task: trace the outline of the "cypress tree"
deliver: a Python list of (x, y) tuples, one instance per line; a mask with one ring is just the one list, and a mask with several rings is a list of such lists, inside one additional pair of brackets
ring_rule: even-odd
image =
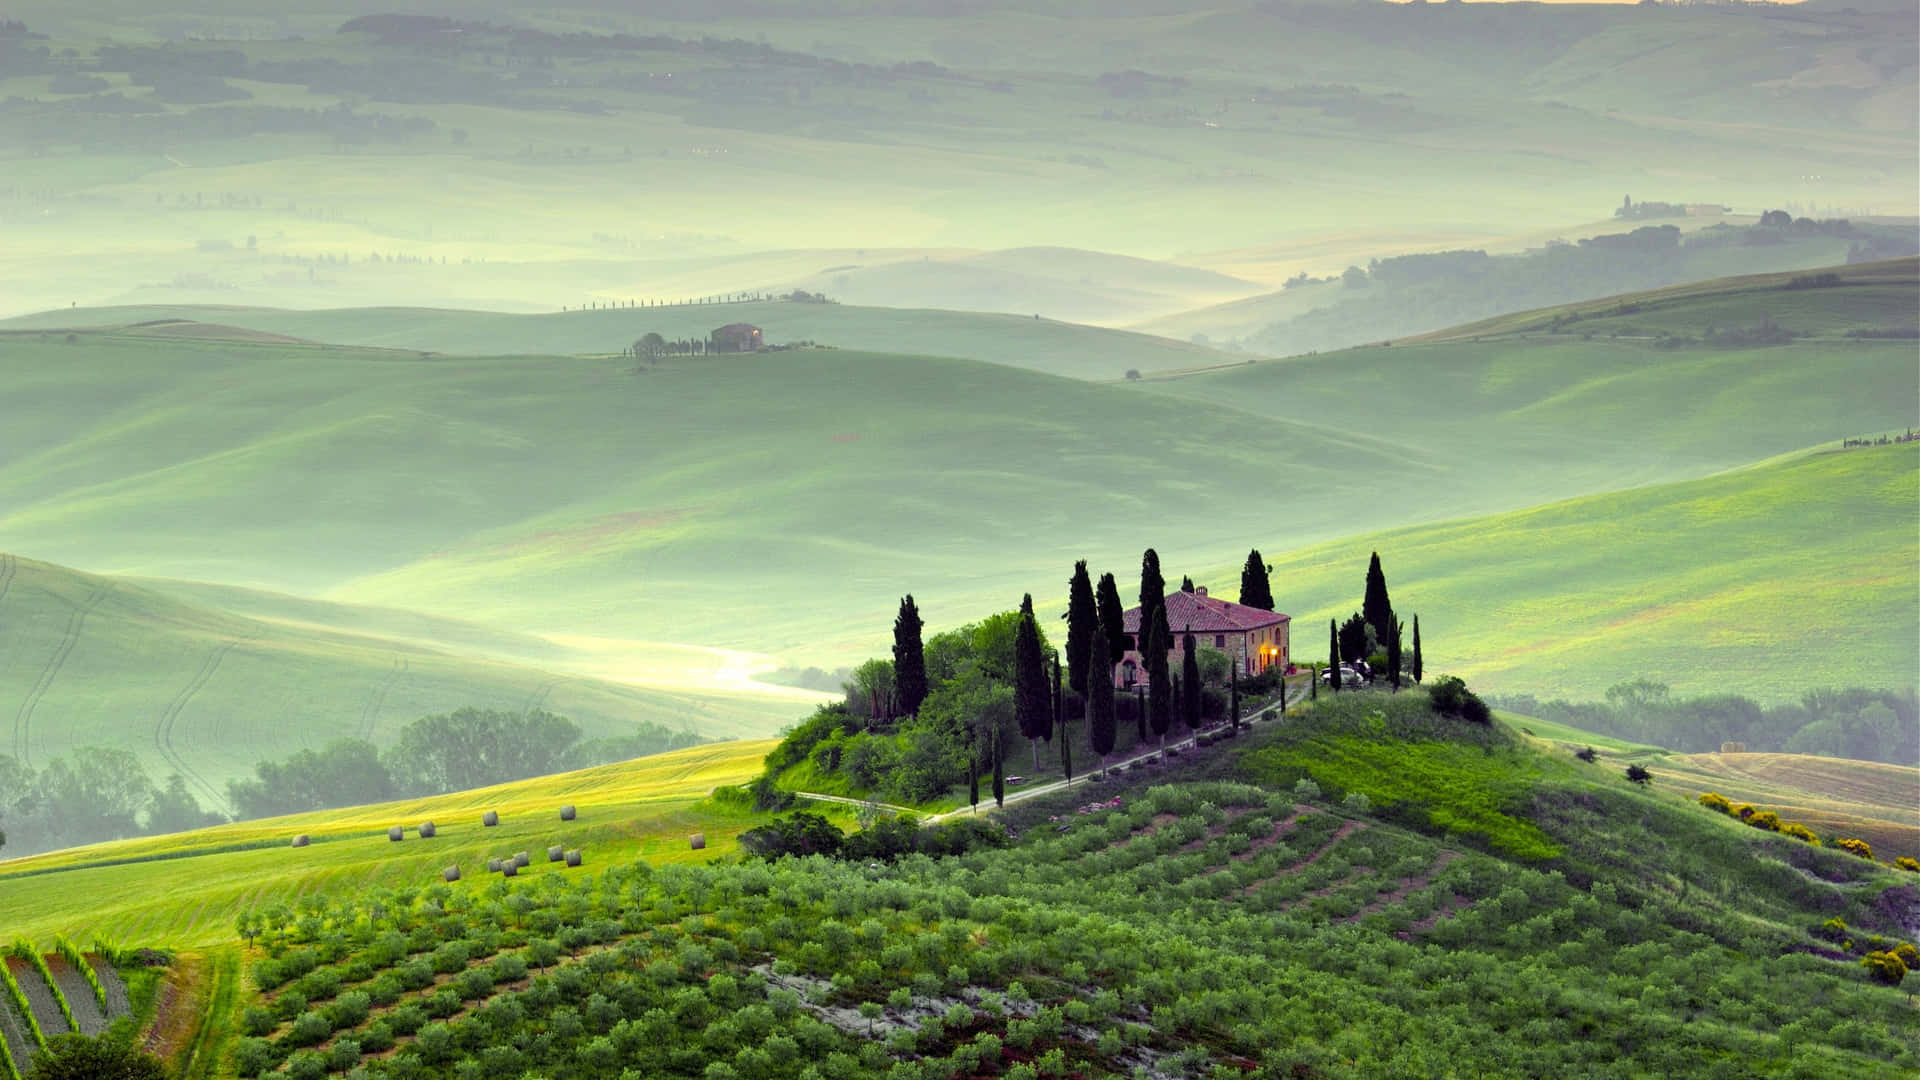
[(1129, 639), (1124, 627), (1124, 610), (1117, 591), (1117, 584), (1113, 574), (1105, 573), (1099, 580), (1096, 596), (1097, 613), (1102, 632), (1106, 639), (1108, 661), (1105, 669), (1101, 669), (1098, 664), (1090, 664), (1091, 670), (1104, 674), (1110, 679), (1112, 667), (1123, 659), (1129, 647)]
[(922, 640), (923, 623), (912, 595), (908, 594), (901, 601), (894, 627), (894, 643), (893, 647), (895, 690), (899, 709), (903, 715), (916, 715), (928, 692)]
[(1065, 780), (1070, 786), (1072, 778), (1072, 767), (1070, 727), (1064, 709), (1065, 699), (1061, 685), (1061, 665), (1056, 652), (1053, 665), (1053, 687), (1054, 727), (1060, 744), (1061, 764)]
[(1150, 548), (1143, 553), (1139, 598), (1143, 629), (1151, 609), (1164, 602), (1165, 586), (1157, 553), (1154, 549)]
[(1270, 581), (1270, 569), (1257, 549), (1252, 549), (1248, 556), (1242, 570), (1239, 603), (1245, 606), (1271, 611), (1275, 608)]
[(977, 754), (969, 754), (969, 803), (976, 814), (979, 800), (979, 764)]
[(1181, 591), (1191, 594), (1196, 592), (1196, 587), (1190, 576), (1183, 575), (1183, 580), (1181, 586)]
[[(1100, 756), (1103, 770), (1105, 765), (1105, 759), (1113, 750), (1116, 740), (1115, 698), (1107, 645), (1108, 639), (1104, 633), (1096, 635), (1092, 643), (1090, 670), (1095, 674), (1089, 681), (1086, 703), (1086, 723), (1091, 750)], [(1111, 582), (1111, 575), (1107, 575), (1106, 581)]]
[(1317, 665), (1310, 665), (1309, 701), (1317, 701), (1317, 689), (1320, 678), (1320, 671)]
[[(1237, 681), (1237, 671), (1238, 667), (1237, 663), (1230, 665), (1230, 691), (1229, 712), (1232, 731), (1237, 732), (1240, 725), (1240, 700)], [(1281, 685), (1282, 701), (1282, 708), (1284, 713), (1284, 704), (1285, 686), (1283, 681)]]
[(1338, 692), (1343, 677), (1340, 672), (1341, 652), (1337, 620), (1330, 620), (1330, 654), (1329, 669), (1331, 676), (1330, 689)]
[(1149, 725), (1154, 735), (1159, 737), (1163, 748), (1166, 734), (1172, 723), (1173, 701), (1169, 658), (1170, 644), (1156, 620), (1148, 640), (1149, 683), (1148, 687)]
[(1033, 613), (1031, 597), (1029, 593), (1022, 598), (1014, 648), (1014, 699), (1016, 723), (1022, 735), (1031, 741), (1035, 773), (1039, 770), (1038, 743), (1051, 737), (1051, 714), (1044, 663)]
[(1070, 669), (1069, 684), (1075, 694), (1083, 696), (1087, 693), (1092, 636), (1101, 632), (1097, 602), (1085, 559), (1076, 562), (1069, 584), (1067, 651), (1067, 662)]
[(1420, 630), (1418, 617), (1416, 613), (1413, 620), (1413, 641), (1412, 676), (1415, 683), (1421, 682), (1423, 677), (1423, 663)]
[(1402, 649), (1401, 640), (1403, 625), (1395, 618), (1392, 632), (1387, 644), (1387, 655), (1390, 683), (1395, 691), (1399, 690), (1401, 683)]
[(992, 793), (997, 806), (1004, 806), (1005, 796), (1005, 778), (1001, 732), (996, 725), (992, 738), (993, 753), (992, 770)]
[(1378, 553), (1373, 552), (1367, 572), (1362, 612), (1366, 622), (1374, 628), (1377, 642), (1386, 643), (1393, 632), (1393, 622), (1392, 609)]
[(1183, 721), (1191, 734), (1197, 738), (1201, 712), (1202, 684), (1197, 659), (1196, 640), (1189, 625), (1183, 639), (1184, 656), (1181, 683), (1182, 695), (1181, 700)]

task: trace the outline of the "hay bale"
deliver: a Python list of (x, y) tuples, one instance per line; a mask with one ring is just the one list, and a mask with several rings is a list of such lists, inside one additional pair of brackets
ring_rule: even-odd
[(560, 846), (549, 846), (547, 853), (549, 863), (563, 861), (564, 855), (564, 849)]
[(691, 835), (690, 840), (690, 850), (704, 850), (706, 846), (706, 841), (703, 833), (696, 833)]
[(514, 854), (512, 861), (516, 867), (524, 868), (530, 865), (530, 858), (527, 852), (523, 851)]
[(560, 808), (560, 820), (570, 822), (575, 820), (577, 815), (576, 808), (574, 805), (566, 805)]
[(503, 860), (498, 857), (489, 857), (487, 864), (487, 868), (489, 873), (500, 872), (503, 868)]
[(306, 834), (299, 834), (292, 839), (291, 846), (295, 848), (303, 848), (309, 846), (310, 842), (310, 837)]
[(390, 842), (399, 842), (404, 840), (404, 829), (400, 826), (391, 826), (388, 831), (388, 835)]
[(502, 873), (504, 877), (516, 877), (518, 873), (519, 864), (512, 862), (507, 862), (502, 868)]
[(576, 868), (582, 866), (582, 855), (581, 851), (576, 849), (565, 852), (565, 866), (572, 868)]
[(483, 816), (483, 827), (496, 827), (499, 823), (499, 816), (497, 812), (493, 811), (487, 811)]
[(449, 866), (442, 871), (443, 880), (449, 883), (456, 882), (461, 879), (461, 872), (458, 866)]
[(433, 838), (436, 834), (436, 829), (435, 825), (432, 821), (422, 822), (418, 830), (420, 838)]

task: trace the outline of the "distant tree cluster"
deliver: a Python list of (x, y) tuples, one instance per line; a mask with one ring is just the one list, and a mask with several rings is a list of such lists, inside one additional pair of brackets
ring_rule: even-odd
[(363, 740), (341, 738), (318, 750), (302, 750), (283, 760), (257, 763), (254, 778), (228, 782), (228, 797), (241, 820), (458, 791), (670, 751), (701, 743), (699, 736), (648, 723), (639, 724), (631, 735), (588, 740), (571, 720), (541, 710), (519, 713), (470, 707), (417, 720), (405, 727), (394, 744), (383, 751)]
[(37, 771), (12, 756), (0, 755), (0, 832), (0, 846), (11, 844), (12, 853), (28, 853), (141, 835), (169, 833), (221, 823), (226, 818), (203, 810), (184, 776), (175, 773), (162, 785), (156, 785), (132, 752), (116, 748), (84, 747), (53, 759)]
[(1920, 760), (1920, 693), (1915, 690), (1824, 689), (1807, 692), (1798, 701), (1768, 706), (1738, 695), (1722, 694), (1676, 699), (1666, 684), (1638, 680), (1609, 687), (1602, 702), (1543, 701), (1527, 694), (1497, 698), (1502, 708), (1633, 742), (1666, 747), (1681, 752), (1715, 752), (1726, 742), (1740, 742), (1753, 752), (1802, 753), (1910, 765)]

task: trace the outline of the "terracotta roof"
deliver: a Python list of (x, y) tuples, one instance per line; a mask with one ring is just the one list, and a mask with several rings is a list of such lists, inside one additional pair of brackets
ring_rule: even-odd
[[(1290, 616), (1247, 606), (1204, 595), (1177, 590), (1166, 593), (1165, 600), (1169, 625), (1177, 636), (1190, 628), (1195, 634), (1208, 633), (1241, 632), (1289, 622)], [(1140, 626), (1140, 609), (1137, 605), (1124, 613), (1125, 631), (1131, 634), (1138, 633)]]

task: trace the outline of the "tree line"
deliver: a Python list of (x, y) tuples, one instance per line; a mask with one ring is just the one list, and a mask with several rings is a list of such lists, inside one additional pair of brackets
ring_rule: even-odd
[(222, 823), (225, 817), (203, 810), (180, 773), (172, 774), (162, 786), (155, 783), (132, 752), (120, 748), (84, 747), (55, 758), (38, 771), (10, 755), (0, 755), (0, 848), (9, 848), (8, 855), (19, 855), (136, 836), (170, 833)]
[(1811, 690), (1795, 701), (1768, 706), (1734, 693), (1676, 698), (1666, 684), (1643, 679), (1611, 686), (1600, 702), (1543, 701), (1531, 695), (1504, 696), (1495, 701), (1501, 708), (1625, 740), (1691, 753), (1720, 751), (1724, 743), (1739, 743), (1749, 752), (1802, 753), (1911, 766), (1920, 761), (1920, 691), (1856, 688)]
[(412, 721), (384, 751), (360, 739), (338, 739), (317, 750), (302, 750), (281, 761), (261, 761), (253, 778), (228, 782), (228, 796), (239, 820), (454, 792), (671, 751), (705, 742), (694, 733), (643, 722), (626, 736), (588, 739), (573, 721), (541, 709), (522, 713), (470, 707)]

